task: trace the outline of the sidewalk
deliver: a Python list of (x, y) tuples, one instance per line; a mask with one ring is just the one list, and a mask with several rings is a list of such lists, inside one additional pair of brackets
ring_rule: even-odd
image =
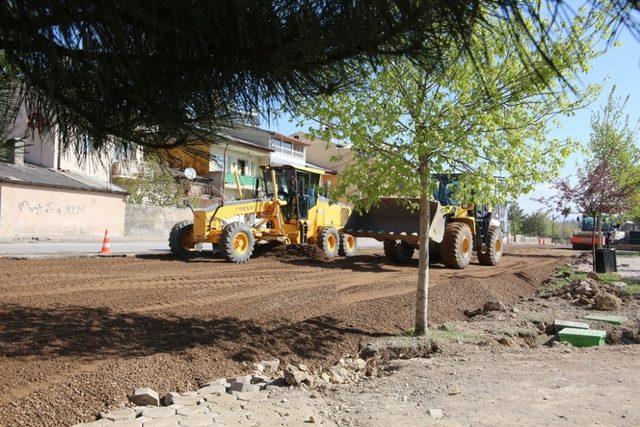
[[(65, 241), (57, 240), (0, 242), (0, 257), (19, 258), (52, 258), (75, 257), (97, 256), (101, 248), (102, 238), (84, 237)], [(157, 240), (150, 239), (138, 240), (134, 238), (121, 237), (112, 239), (110, 244), (112, 255), (159, 254), (170, 253), (167, 239)], [(358, 239), (358, 248), (369, 248), (382, 247), (381, 243), (373, 239)], [(211, 249), (211, 245), (207, 244), (205, 248)]]
[[(52, 241), (35, 241), (4, 243), (0, 243), (0, 257), (33, 258), (79, 257), (86, 256), (97, 256), (101, 248), (102, 243), (102, 239), (97, 239), (91, 242), (85, 241), (81, 242), (77, 241), (56, 242)], [(116, 255), (137, 254), (148, 254), (169, 253), (169, 248), (167, 240), (136, 241), (115, 239), (111, 241), (111, 253)]]

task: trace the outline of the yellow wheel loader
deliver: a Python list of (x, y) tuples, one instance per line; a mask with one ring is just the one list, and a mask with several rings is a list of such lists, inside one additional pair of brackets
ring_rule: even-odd
[(351, 256), (355, 254), (357, 243), (355, 237), (340, 232), (351, 213), (351, 207), (341, 203), (329, 203), (328, 199), (320, 194), (320, 176), (325, 172), (316, 168), (287, 166), (263, 167), (263, 178), (256, 178), (254, 199), (225, 201), (205, 209), (194, 210), (193, 221), (185, 221), (177, 223), (170, 232), (169, 243), (172, 253), (185, 259), (198, 253), (197, 248), (202, 243), (210, 243), (219, 248), (223, 256), (229, 261), (236, 263), (243, 263), (250, 259), (256, 243), (260, 241), (277, 241), (286, 244), (315, 244), (321, 247), (328, 257), (343, 256)]
[[(456, 205), (451, 199), (452, 187), (457, 185), (458, 175), (434, 175), (438, 182), (438, 189), (430, 206), (429, 250), (431, 261), (441, 261), (447, 268), (462, 269), (467, 267), (471, 259), (472, 251), (476, 251), (479, 262), (484, 265), (494, 266), (498, 264), (502, 256), (504, 247), (504, 239), (499, 220), (493, 217), (492, 212), (486, 209), (479, 209), (474, 203)], [(373, 238), (383, 242), (384, 253), (391, 263), (405, 264), (411, 262), (414, 252), (418, 247), (419, 217), (417, 209), (411, 209), (406, 202), (396, 198), (383, 198), (378, 205), (365, 212), (355, 212), (351, 215), (344, 228), (345, 232), (352, 236)], [(418, 198), (409, 201), (416, 207), (419, 203)]]

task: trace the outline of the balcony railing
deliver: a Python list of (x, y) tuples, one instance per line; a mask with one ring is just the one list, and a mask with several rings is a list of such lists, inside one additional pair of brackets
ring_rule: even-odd
[(296, 150), (283, 147), (279, 146), (275, 144), (271, 143), (271, 147), (274, 151), (287, 155), (297, 158), (304, 159), (304, 152), (302, 151), (296, 151)]
[[(249, 187), (253, 188), (255, 184), (255, 176), (247, 175), (239, 175), (241, 186), (245, 187)], [(235, 185), (236, 183), (235, 174), (233, 173), (226, 173), (225, 176), (225, 184), (230, 184)]]

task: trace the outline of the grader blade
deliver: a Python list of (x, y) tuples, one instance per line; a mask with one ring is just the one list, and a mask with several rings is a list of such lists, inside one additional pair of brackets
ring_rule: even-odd
[[(378, 205), (371, 207), (367, 212), (352, 212), (344, 227), (346, 233), (359, 237), (369, 237), (381, 240), (403, 240), (413, 243), (417, 242), (419, 230), (419, 214), (418, 209), (419, 199), (410, 199), (411, 205), (405, 200), (394, 198), (382, 198)], [(432, 241), (439, 243), (443, 240), (445, 224), (442, 210), (439, 202), (430, 200), (430, 223), (429, 236)]]

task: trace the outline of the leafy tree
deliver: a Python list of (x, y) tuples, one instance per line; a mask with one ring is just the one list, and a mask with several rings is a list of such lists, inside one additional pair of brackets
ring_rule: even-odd
[(538, 211), (527, 215), (523, 218), (521, 229), (522, 235), (542, 237), (546, 237), (550, 236), (549, 227), (550, 229), (550, 221), (546, 213), (542, 211)]
[[(323, 138), (349, 141), (358, 156), (343, 172), (336, 191), (354, 201), (359, 208), (368, 208), (383, 196), (420, 197), (419, 270), (415, 333), (425, 334), (427, 312), (429, 199), (435, 188), (433, 173), (464, 172), (455, 199), (487, 204), (512, 198), (532, 188), (533, 183), (547, 179), (556, 173), (573, 146), (570, 141), (548, 140), (548, 122), (560, 115), (568, 115), (584, 105), (594, 88), (579, 93), (573, 98), (567, 96), (568, 82), (587, 69), (589, 60), (601, 53), (593, 48), (602, 20), (579, 15), (566, 32), (556, 32), (546, 47), (546, 53), (565, 78), (560, 79), (554, 69), (528, 41), (524, 33), (537, 31), (532, 24), (517, 32), (504, 21), (496, 20), (471, 36), (469, 54), (453, 48), (443, 52), (444, 64), (437, 69), (428, 69), (400, 57), (387, 59), (382, 69), (373, 71), (354, 89), (318, 99), (311, 99), (297, 107), (295, 112), (323, 124), (322, 130), (310, 130)], [(521, 60), (523, 56), (537, 63), (534, 68)]]
[(133, 180), (130, 180), (127, 186), (130, 194), (127, 198), (127, 203), (139, 205), (168, 206), (181, 206), (183, 200), (185, 199), (186, 189), (184, 182), (176, 177), (157, 159), (152, 156), (147, 156), (140, 170)]
[(513, 231), (514, 237), (518, 234), (518, 231), (522, 232), (521, 227), (522, 222), (525, 216), (524, 212), (517, 202), (510, 203), (509, 212), (509, 222), (511, 227)]
[[(573, 186), (568, 177), (556, 181), (553, 186), (557, 191), (555, 198), (562, 201), (567, 206), (575, 206), (587, 216), (594, 218), (600, 224), (603, 217), (620, 214), (629, 211), (636, 195), (637, 188), (628, 182), (621, 182), (616, 179), (612, 168), (608, 160), (604, 159), (595, 165), (590, 162), (583, 168), (579, 168), (577, 172), (578, 182)], [(593, 267), (595, 270), (596, 227), (594, 226), (592, 232), (592, 247)]]
[(0, 50), (0, 161), (11, 161), (13, 156), (16, 142), (14, 132), (19, 110), (19, 105), (16, 101), (16, 96), (18, 89), (18, 82), (13, 72), (6, 62), (4, 53)]
[[(27, 106), (42, 116), (50, 126), (56, 124), (65, 144), (79, 135), (89, 135), (95, 142), (95, 151), (116, 136), (115, 143), (131, 142), (154, 147), (189, 143), (188, 136), (198, 132), (204, 137), (219, 126), (228, 124), (233, 112), (265, 107), (264, 103), (291, 103), (298, 97), (336, 91), (350, 84), (362, 65), (377, 65), (388, 56), (409, 56), (432, 70), (450, 61), (452, 45), (458, 52), (468, 50), (470, 38), (476, 28), (487, 35), (487, 26), (497, 18), (521, 37), (520, 45), (535, 45), (536, 57), (521, 57), (531, 70), (539, 67), (542, 75), (561, 72), (565, 65), (552, 62), (559, 56), (547, 49), (545, 37), (534, 39), (525, 28), (527, 16), (537, 20), (534, 33), (548, 35), (550, 24), (539, 21), (541, 15), (558, 16), (572, 11), (562, 1), (516, 0), (210, 0), (105, 0), (83, 1), (51, 0), (10, 0), (0, 8), (0, 46), (24, 83), (22, 94)], [(594, 10), (607, 9), (612, 29), (622, 24), (635, 29), (635, 0), (588, 0)]]
[(591, 133), (588, 145), (588, 162), (594, 167), (605, 158), (608, 162), (613, 179), (623, 187), (635, 187), (637, 191), (633, 198), (629, 216), (640, 219), (640, 149), (637, 136), (640, 132), (640, 121), (632, 125), (629, 115), (624, 111), (629, 97), (621, 98), (615, 95), (615, 85), (611, 90), (604, 108), (591, 116)]

